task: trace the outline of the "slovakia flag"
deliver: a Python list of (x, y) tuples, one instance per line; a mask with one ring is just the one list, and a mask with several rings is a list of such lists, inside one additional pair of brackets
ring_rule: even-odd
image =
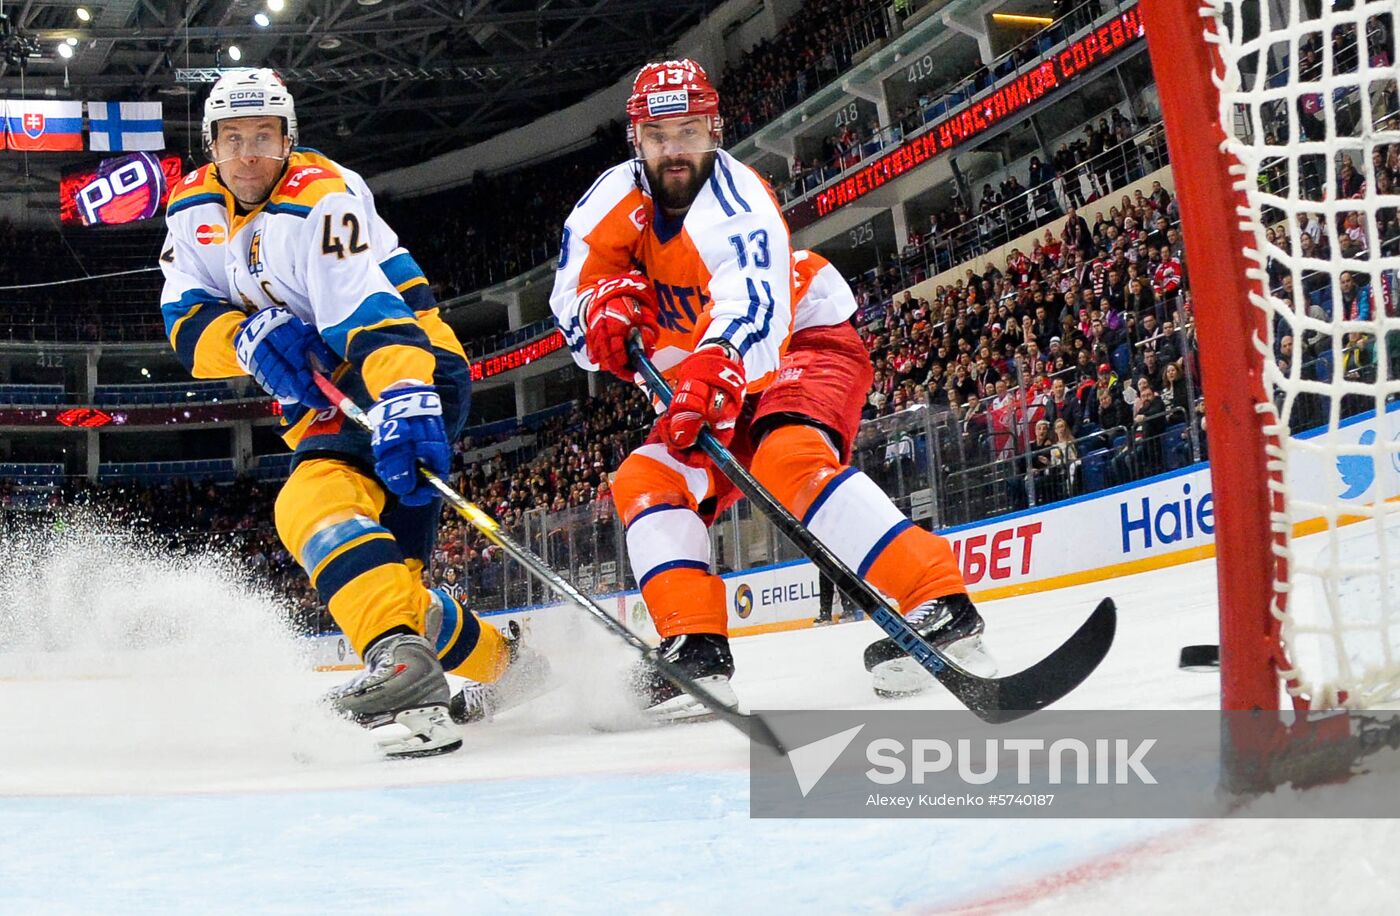
[(5, 113), (5, 130), (9, 149), (33, 151), (81, 151), (83, 147), (82, 129), (83, 125), (82, 101), (40, 101), (11, 99), (3, 102)]

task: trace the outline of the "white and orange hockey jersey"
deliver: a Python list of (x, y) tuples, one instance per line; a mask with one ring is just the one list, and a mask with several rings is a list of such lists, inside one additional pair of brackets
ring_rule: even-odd
[(832, 265), (815, 252), (792, 251), (789, 231), (770, 188), (757, 173), (720, 149), (712, 173), (682, 221), (670, 221), (654, 206), (643, 167), (633, 160), (606, 170), (578, 202), (566, 222), (551, 301), (554, 316), (579, 366), (596, 371), (585, 349), (583, 317), (591, 300), (590, 286), (599, 279), (640, 269), (654, 285), (660, 310), (661, 331), (653, 358), (663, 373), (675, 366), (703, 340), (722, 336), (736, 348), (744, 362), (750, 392), (760, 391), (772, 381), (792, 333), (806, 328), (841, 324), (855, 312), (856, 304), (848, 285)]

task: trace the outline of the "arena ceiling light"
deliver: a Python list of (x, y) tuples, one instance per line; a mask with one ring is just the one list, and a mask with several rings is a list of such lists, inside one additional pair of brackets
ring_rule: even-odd
[(60, 57), (66, 60), (71, 59), (74, 54), (73, 47), (65, 43), (60, 43), (57, 47), (57, 51)]
[(231, 61), (237, 62), (241, 60), (242, 56), (241, 49), (236, 45), (230, 45), (227, 50), (227, 53)]
[(285, 0), (267, 0), (267, 6), (269, 10), (275, 13), (280, 12), (285, 8)]
[(75, 11), (75, 15), (80, 22), (87, 23), (91, 21), (92, 15), (90, 11), (85, 7), (80, 6)]
[(260, 28), (267, 28), (270, 24), (270, 18), (266, 13), (260, 11), (253, 16), (253, 22)]

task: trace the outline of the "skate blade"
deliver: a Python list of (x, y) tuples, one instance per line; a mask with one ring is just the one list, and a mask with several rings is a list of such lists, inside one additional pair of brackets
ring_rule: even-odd
[(463, 746), (461, 734), (452, 722), (445, 706), (436, 705), (399, 711), (393, 717), (393, 722), (409, 731), (409, 735), (377, 740), (379, 752), (389, 759), (402, 759), (435, 756), (456, 751)]
[[(877, 696), (887, 699), (895, 699), (918, 695), (932, 688), (937, 682), (933, 675), (911, 658), (902, 656), (876, 666), (872, 671), (874, 692)], [(997, 663), (987, 650), (980, 635), (956, 641), (941, 649), (948, 658), (978, 677), (994, 677), (998, 669)]]
[[(714, 713), (696, 699), (687, 694), (682, 694), (648, 708), (645, 716), (659, 724), (688, 721), (702, 717), (714, 718)], [(737, 706), (737, 698), (730, 683), (729, 678), (720, 676), (696, 678), (696, 683), (710, 693), (715, 699), (728, 706), (733, 707)]]
[[(562, 684), (551, 678), (552, 670), (547, 663), (542, 663), (540, 668), (527, 677), (498, 688), (494, 696), (481, 707), (474, 707), (470, 715), (449, 706), (453, 721), (460, 725), (473, 725), (492, 721), (496, 715), (518, 708), (559, 689)], [(452, 698), (456, 701), (467, 687)]]

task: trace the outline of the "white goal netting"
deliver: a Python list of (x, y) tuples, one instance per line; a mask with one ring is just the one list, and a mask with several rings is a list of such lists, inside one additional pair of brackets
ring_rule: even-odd
[(1202, 7), (1208, 41), (1217, 46), (1224, 64), (1217, 80), (1227, 150), (1237, 160), (1236, 183), (1249, 202), (1239, 213), (1251, 244), (1253, 303), (1264, 312), (1263, 333), (1256, 341), (1271, 402), (1258, 405), (1279, 445), (1268, 448), (1284, 508), (1273, 516), (1276, 530), (1285, 534), (1289, 576), (1275, 585), (1286, 600), (1277, 603), (1293, 694), (1306, 697), (1314, 707), (1383, 705), (1400, 697), (1400, 332), (1400, 222), (1400, 120), (1396, 80), (1395, 0), (1211, 0)]

